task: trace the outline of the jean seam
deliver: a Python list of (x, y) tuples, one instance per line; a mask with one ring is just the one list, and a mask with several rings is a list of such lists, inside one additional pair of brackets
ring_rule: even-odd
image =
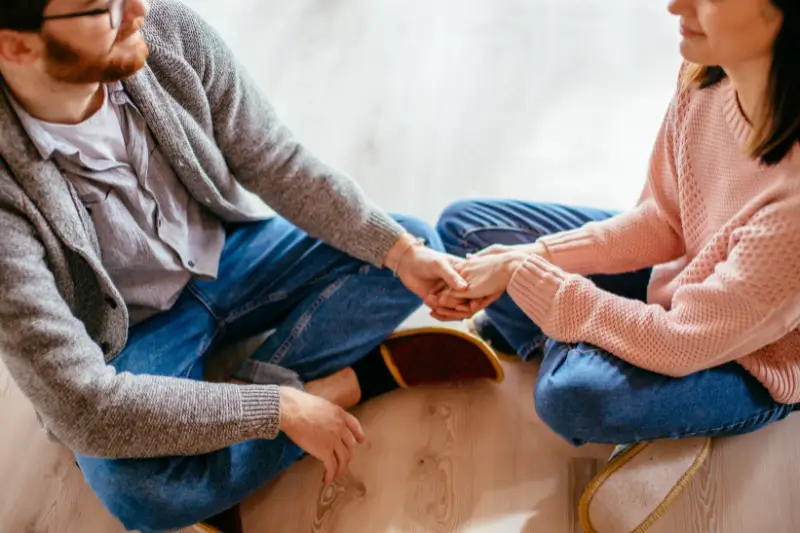
[(205, 307), (218, 323), (221, 321), (220, 317), (217, 313), (212, 303), (208, 297), (197, 287), (193, 284), (187, 284), (187, 289), (191, 294), (195, 296), (200, 303)]
[(541, 347), (543, 346), (547, 338), (545, 334), (540, 334), (538, 339), (536, 338), (530, 341), (525, 343), (519, 347), (518, 352), (521, 358), (525, 360), (533, 353)]
[[(260, 298), (255, 299), (251, 299), (243, 305), (234, 309), (225, 316), (224, 320), (227, 324), (233, 322), (265, 305), (273, 304), (288, 299), (292, 291), (281, 289), (273, 292), (268, 293)], [(304, 284), (307, 288), (324, 280), (331, 275), (331, 271), (326, 269)], [(365, 273), (363, 265), (359, 270), (359, 274)], [(370, 264), (365, 266), (369, 268)]]
[(213, 336), (210, 337), (208, 341), (205, 345), (201, 347), (200, 356), (196, 358), (184, 373), (183, 376), (184, 378), (188, 378), (191, 374), (198, 362), (204, 359), (210, 348), (219, 337), (223, 330), (222, 328), (218, 327), (215, 332)]
[(469, 242), (469, 238), (476, 233), (487, 231), (500, 231), (519, 232), (537, 237), (541, 237), (542, 233), (534, 229), (514, 226), (482, 226), (478, 227), (472, 227), (464, 230), (460, 236), (461, 243), (463, 248), (468, 251), (472, 249), (477, 249), (477, 247), (471, 246)]
[(279, 364), (283, 359), (291, 348), (294, 342), (305, 330), (308, 324), (319, 307), (341, 288), (343, 284), (351, 278), (351, 275), (347, 275), (340, 278), (329, 285), (321, 292), (319, 296), (305, 311), (296, 322), (292, 328), (288, 336), (281, 344), (267, 362), (271, 364)]
[(777, 405), (770, 409), (741, 421), (709, 429), (700, 430), (687, 433), (683, 433), (677, 434), (679, 438), (683, 438), (695, 436), (703, 434), (706, 436), (711, 436), (711, 434), (727, 432), (734, 428), (747, 426), (764, 417), (764, 415), (769, 415), (770, 419), (778, 412), (787, 406)]

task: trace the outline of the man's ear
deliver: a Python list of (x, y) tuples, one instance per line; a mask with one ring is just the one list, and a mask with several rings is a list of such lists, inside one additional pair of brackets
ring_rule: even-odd
[(38, 34), (27, 32), (22, 32), (5, 29), (0, 29), (0, 62), (8, 63), (19, 66), (27, 66), (32, 64), (41, 56), (42, 46), (41, 40)]

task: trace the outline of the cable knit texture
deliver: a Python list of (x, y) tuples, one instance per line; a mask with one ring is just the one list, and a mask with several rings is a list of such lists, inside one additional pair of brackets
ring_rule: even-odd
[[(542, 238), (550, 261), (531, 256), (514, 274), (507, 292), (548, 336), (564, 342), (589, 342), (641, 368), (677, 378), (735, 360), (764, 384), (778, 403), (800, 403), (800, 151), (797, 147), (781, 164), (769, 168), (748, 156), (744, 147), (752, 130), (739, 105), (734, 89), (728, 80), (707, 89), (679, 86), (659, 132), (651, 160), (647, 185), (635, 208), (603, 222), (589, 224), (580, 229)], [(627, 272), (654, 265), (646, 302), (629, 300), (598, 289), (585, 275)]]

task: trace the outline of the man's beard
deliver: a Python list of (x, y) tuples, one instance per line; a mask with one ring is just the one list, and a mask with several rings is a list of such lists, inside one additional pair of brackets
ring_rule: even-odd
[(66, 83), (107, 83), (121, 80), (135, 73), (145, 65), (149, 52), (148, 46), (141, 35), (131, 38), (136, 39), (136, 43), (126, 43), (126, 50), (118, 50), (116, 45), (140, 30), (144, 18), (139, 18), (119, 30), (117, 38), (111, 49), (103, 56), (88, 58), (77, 51), (70, 45), (57, 40), (45, 35), (45, 70), (54, 80)]

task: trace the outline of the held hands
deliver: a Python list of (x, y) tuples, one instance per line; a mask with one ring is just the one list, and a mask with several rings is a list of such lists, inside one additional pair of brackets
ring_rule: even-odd
[(448, 289), (454, 292), (466, 290), (467, 284), (455, 269), (464, 261), (459, 258), (445, 254), (424, 246), (422, 242), (415, 240), (411, 235), (404, 235), (389, 252), (385, 260), (385, 265), (390, 268), (405, 286), (413, 293), (423, 299), (432, 293)]
[(506, 290), (514, 274), (521, 264), (532, 254), (545, 255), (545, 251), (543, 246), (534, 243), (514, 246), (494, 245), (469, 256), (455, 266), (456, 272), (468, 283), (468, 288), (455, 291), (448, 288), (432, 293), (425, 297), (425, 304), (432, 309), (432, 316), (442, 321), (468, 318), (500, 298)]

